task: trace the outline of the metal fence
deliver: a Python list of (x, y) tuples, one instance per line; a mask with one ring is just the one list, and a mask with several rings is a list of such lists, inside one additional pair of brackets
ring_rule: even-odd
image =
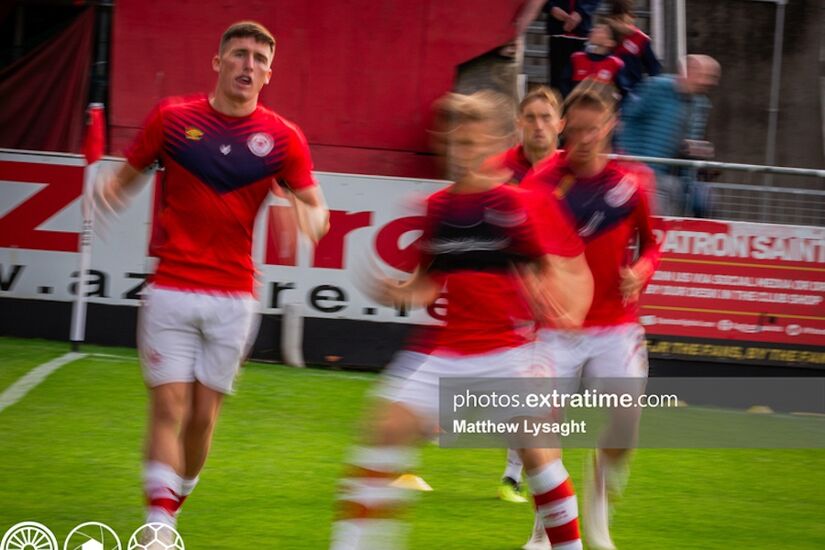
[(615, 158), (667, 165), (690, 170), (693, 174), (705, 169), (721, 173), (723, 177), (737, 172), (745, 174), (747, 183), (704, 181), (699, 184), (706, 186), (710, 194), (708, 217), (719, 219), (798, 225), (825, 226), (825, 170), (693, 160), (611, 155)]

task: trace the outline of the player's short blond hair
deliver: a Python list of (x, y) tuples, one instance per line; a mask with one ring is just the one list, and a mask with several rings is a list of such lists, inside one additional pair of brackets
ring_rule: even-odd
[(434, 109), (437, 131), (448, 132), (463, 124), (478, 122), (487, 122), (492, 123), (495, 135), (499, 137), (508, 137), (514, 135), (515, 127), (514, 104), (508, 97), (496, 92), (484, 90), (470, 94), (448, 93), (435, 102)]
[(599, 82), (591, 78), (587, 78), (579, 84), (572, 91), (565, 100), (563, 108), (563, 116), (566, 116), (571, 109), (580, 107), (587, 108), (614, 113), (617, 105), (616, 99), (617, 91), (613, 85)]
[(554, 90), (545, 86), (540, 86), (527, 93), (520, 103), (519, 106), (519, 113), (522, 114), (527, 106), (534, 101), (543, 101), (549, 104), (556, 113), (560, 113), (561, 101), (560, 95)]
[(242, 38), (251, 37), (257, 42), (263, 44), (267, 44), (270, 48), (272, 54), (274, 55), (276, 43), (275, 39), (268, 29), (258, 22), (252, 21), (239, 21), (231, 25), (223, 33), (220, 41), (219, 52), (223, 53), (229, 41), (235, 38)]

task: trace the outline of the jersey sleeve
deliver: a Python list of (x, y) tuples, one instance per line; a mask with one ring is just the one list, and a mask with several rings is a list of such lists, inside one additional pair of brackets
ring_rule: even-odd
[(567, 257), (575, 257), (584, 252), (584, 245), (569, 217), (565, 215), (557, 198), (551, 193), (535, 184), (535, 179), (530, 189), (523, 190), (521, 201), (527, 216), (527, 220), (520, 229), (518, 237), (525, 254), (534, 257), (544, 256), (548, 254)]
[(153, 163), (159, 156), (163, 146), (164, 135), (163, 132), (163, 103), (159, 103), (153, 109), (148, 116), (142, 129), (126, 151), (125, 156), (128, 164), (137, 170), (142, 171)]
[(418, 241), (417, 248), (416, 266), (422, 273), (429, 273), (434, 259), (428, 245), (434, 236), (438, 222), (437, 218), (435, 205), (440, 198), (441, 194), (440, 191), (428, 197), (425, 201), (425, 212), (422, 220), (420, 221), (421, 225), (422, 234)]
[(287, 155), (282, 169), (278, 176), (278, 181), (285, 184), (292, 190), (298, 190), (314, 186), (316, 183), (312, 175), (312, 170), (313, 166), (308, 144), (305, 137), (301, 131), (297, 126), (290, 126), (291, 131), (287, 148)]

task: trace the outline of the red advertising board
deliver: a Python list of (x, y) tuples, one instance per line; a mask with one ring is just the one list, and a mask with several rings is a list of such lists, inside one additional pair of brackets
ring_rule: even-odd
[(668, 219), (659, 234), (663, 253), (661, 265), (653, 277), (642, 301), (641, 314), (654, 354), (695, 356), (781, 364), (802, 363), (825, 366), (825, 228), (714, 221), (695, 219)]

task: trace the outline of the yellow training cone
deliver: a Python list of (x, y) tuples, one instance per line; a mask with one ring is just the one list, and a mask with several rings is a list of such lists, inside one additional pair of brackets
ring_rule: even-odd
[(425, 481), (421, 477), (411, 474), (404, 474), (395, 479), (391, 484), (391, 486), (404, 489), (420, 491), (433, 491), (433, 488)]

